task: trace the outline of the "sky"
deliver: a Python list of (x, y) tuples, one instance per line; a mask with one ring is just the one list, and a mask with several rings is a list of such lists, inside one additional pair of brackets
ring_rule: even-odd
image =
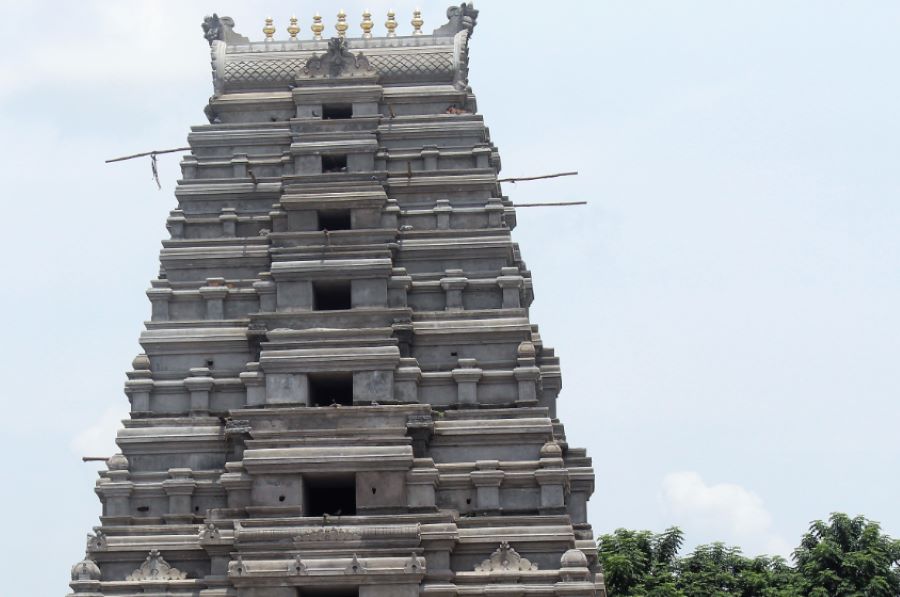
[[(508, 177), (577, 170), (580, 176), (503, 186), (512, 201), (589, 201), (587, 207), (520, 209), (514, 235), (533, 274), (536, 298), (530, 316), (562, 360), (564, 383), (558, 410), (571, 445), (587, 447), (598, 477), (589, 515), (598, 534), (622, 527), (655, 530), (678, 524), (687, 532), (687, 547), (716, 540), (741, 546), (747, 554), (790, 554), (810, 522), (837, 510), (879, 521), (887, 533), (900, 538), (900, 445), (896, 436), (900, 417), (900, 154), (899, 3), (891, 1), (777, 0), (622, 0), (519, 2), (484, 1), (472, 45), (470, 79)], [(179, 169), (175, 156), (160, 156), (161, 192), (155, 188), (146, 159), (105, 166), (108, 157), (183, 145), (190, 125), (205, 123), (202, 110), (211, 92), (208, 47), (198, 26), (206, 13), (234, 16), (237, 31), (260, 40), (264, 17), (273, 16), (280, 36), (295, 11), (307, 37), (311, 14), (320, 11), (331, 28), (337, 3), (114, 0), (0, 2), (5, 50), (0, 56), (0, 168), (6, 217), (0, 263), (7, 288), (0, 296), (5, 341), (0, 346), (3, 409), (7, 412), (6, 489), (0, 496), (7, 539), (0, 548), (5, 565), (20, 572), (3, 581), (12, 594), (65, 595), (69, 567), (83, 556), (85, 534), (98, 523), (99, 503), (92, 490), (98, 466), (80, 462), (83, 455), (108, 456), (128, 403), (122, 389), (149, 306), (144, 292), (158, 270), (158, 253)], [(405, 33), (414, 2), (345, 1), (354, 31), (364, 8), (371, 8), (379, 27), (388, 8), (395, 8)], [(444, 22), (445, 2), (421, 1), (427, 32)]]

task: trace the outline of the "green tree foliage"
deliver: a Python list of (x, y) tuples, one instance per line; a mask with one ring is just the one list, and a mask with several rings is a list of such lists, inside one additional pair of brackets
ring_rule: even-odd
[(844, 514), (832, 514), (828, 522), (814, 521), (793, 556), (797, 566), (791, 566), (781, 557), (762, 556), (751, 558), (743, 555), (739, 549), (719, 543), (699, 546), (687, 556), (678, 557), (684, 534), (680, 529), (673, 527), (660, 534), (622, 529), (600, 537), (600, 555), (609, 597), (900, 597), (900, 543), (881, 533), (879, 525), (860, 516), (851, 518)]
[(853, 518), (841, 513), (832, 513), (828, 522), (814, 521), (793, 554), (802, 580), (803, 595), (813, 597), (897, 597), (900, 593), (900, 542), (882, 534), (879, 525), (860, 516)]
[(678, 592), (674, 583), (674, 569), (676, 565), (678, 552), (683, 542), (683, 532), (675, 526), (656, 536), (649, 531), (633, 531), (620, 528), (613, 533), (600, 537), (600, 558), (604, 573), (607, 587), (610, 595), (658, 597), (679, 597), (683, 594)]

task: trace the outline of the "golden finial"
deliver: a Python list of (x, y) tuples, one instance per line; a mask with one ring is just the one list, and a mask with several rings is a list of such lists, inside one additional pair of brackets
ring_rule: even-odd
[(372, 38), (372, 34), (371, 32), (374, 26), (374, 22), (372, 20), (372, 15), (370, 11), (366, 9), (363, 13), (363, 20), (360, 26), (363, 31), (363, 38)]
[(266, 35), (265, 41), (273, 41), (273, 36), (276, 31), (276, 29), (273, 23), (273, 18), (269, 17), (265, 19), (265, 25), (262, 31)]
[(313, 32), (315, 40), (322, 40), (322, 34), (325, 28), (322, 22), (322, 18), (320, 14), (316, 13), (313, 18), (313, 24), (311, 25), (311, 29)]
[(338, 21), (335, 26), (336, 31), (337, 30), (339, 37), (344, 38), (347, 30), (349, 26), (346, 21), (347, 16), (345, 11), (342, 8), (337, 15)]
[(414, 28), (413, 35), (422, 35), (422, 31), (421, 29), (424, 23), (422, 16), (422, 11), (418, 8), (413, 11), (413, 19), (410, 21)]
[(298, 18), (295, 16), (290, 16), (290, 24), (287, 29), (291, 40), (296, 40), (298, 35), (301, 30), (298, 24)]
[(393, 10), (389, 10), (387, 14), (387, 21), (385, 22), (385, 26), (388, 31), (387, 37), (396, 37), (396, 30), (398, 26), (396, 19), (396, 14)]

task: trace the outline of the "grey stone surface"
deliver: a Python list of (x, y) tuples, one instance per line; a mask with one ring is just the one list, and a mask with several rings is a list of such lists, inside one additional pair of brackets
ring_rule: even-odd
[(212, 15), (203, 25), (212, 52), (215, 93), (207, 108), (210, 124), (193, 127), (162, 251), (160, 275), (147, 291), (152, 313), (124, 388), (132, 410), (116, 440), (122, 452), (109, 460), (95, 487), (104, 509), (83, 559), (72, 568), (73, 596), (288, 597), (349, 594), (369, 597), (486, 595), (605, 596), (586, 510), (595, 479), (586, 451), (570, 446), (554, 411), (561, 384), (558, 358), (529, 319), (532, 278), (511, 236), (516, 214), (498, 183), (500, 160), (467, 82), (468, 45), (478, 13), (467, 3), (448, 11), (449, 22), (430, 35), (331, 41), (252, 42), (234, 32), (232, 19)]

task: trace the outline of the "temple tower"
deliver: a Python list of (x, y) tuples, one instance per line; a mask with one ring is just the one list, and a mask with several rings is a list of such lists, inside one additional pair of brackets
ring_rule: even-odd
[(427, 35), (417, 14), (412, 35), (397, 36), (395, 15), (389, 15), (386, 36), (374, 37), (372, 15), (363, 15), (362, 38), (348, 36), (346, 15), (339, 15), (336, 38), (323, 39), (320, 18), (305, 39), (293, 18), (286, 39), (277, 41), (270, 21), (259, 43), (240, 36), (229, 17), (208, 16), (202, 28), (211, 48), (214, 93), (205, 111), (210, 123), (192, 128), (163, 249), (159, 276), (147, 291), (153, 311), (125, 386), (132, 413), (116, 437), (121, 453), (110, 458), (95, 487), (103, 506), (100, 524), (89, 537), (86, 558), (72, 569), (73, 597), (197, 596), (218, 597), (596, 596), (605, 594), (585, 508), (595, 482), (586, 451), (568, 445), (554, 408), (561, 386), (559, 361), (529, 319), (532, 278), (510, 234), (516, 223), (514, 208), (497, 181), (501, 163), (467, 81), (469, 46), (478, 13), (467, 3), (448, 9), (449, 22)]

